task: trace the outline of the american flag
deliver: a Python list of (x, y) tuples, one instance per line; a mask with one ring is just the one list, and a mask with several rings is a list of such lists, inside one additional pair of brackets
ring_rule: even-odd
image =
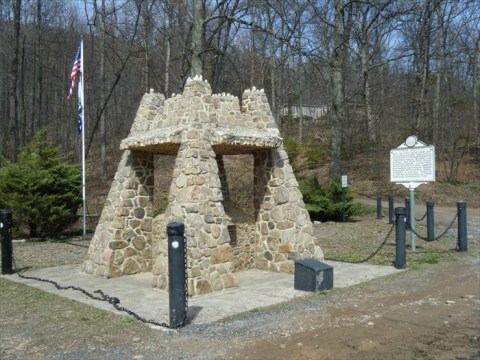
[(83, 126), (83, 108), (82, 101), (83, 103), (81, 87), (81, 83), (79, 84), (78, 93), (78, 106), (77, 104), (78, 120), (77, 124), (78, 126), (78, 133), (79, 135), (82, 134)]
[(68, 95), (66, 100), (70, 100), (73, 94), (73, 92), (78, 74), (81, 73), (81, 60), (82, 56), (81, 51), (81, 45), (79, 45), (75, 58), (70, 77), (71, 82)]

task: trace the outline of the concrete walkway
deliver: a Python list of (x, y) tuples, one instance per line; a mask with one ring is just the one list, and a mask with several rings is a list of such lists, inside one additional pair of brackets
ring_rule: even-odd
[[(191, 323), (208, 323), (217, 321), (223, 318), (258, 308), (281, 303), (310, 293), (294, 289), (294, 275), (255, 270), (249, 270), (235, 273), (240, 287), (205, 295), (196, 296), (188, 299), (189, 305), (188, 318)], [(133, 311), (142, 317), (160, 322), (169, 322), (169, 301), (168, 292), (152, 288), (152, 273), (144, 273), (109, 279), (95, 277), (81, 272), (81, 264), (76, 264), (50, 268), (46, 268), (25, 272), (24, 275), (38, 277), (55, 281), (64, 286), (73, 285), (84, 289), (90, 292), (100, 289), (107, 295), (119, 298), (121, 306)], [(333, 267), (334, 281), (334, 288), (342, 288), (401, 271), (389, 266), (382, 266), (363, 264), (352, 264), (336, 262), (327, 262)], [(76, 290), (57, 290), (52, 284), (35, 280), (23, 279), (15, 275), (2, 275), (2, 277), (55, 294), (62, 296), (105, 310), (124, 315), (126, 313), (117, 311), (108, 302), (93, 300)]]

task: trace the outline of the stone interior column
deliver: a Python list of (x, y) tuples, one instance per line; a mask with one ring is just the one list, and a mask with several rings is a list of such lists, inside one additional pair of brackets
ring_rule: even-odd
[(227, 227), (228, 223), (223, 204), (223, 198), (216, 156), (209, 142), (202, 139), (201, 131), (188, 131), (186, 142), (182, 142), (175, 165), (170, 193), (170, 202), (165, 213), (156, 218), (154, 231), (155, 243), (155, 264), (152, 271), (155, 277), (154, 286), (166, 290), (168, 286), (168, 251), (165, 234), (165, 226), (171, 221), (182, 221), (185, 225), (185, 235), (187, 243), (188, 289), (190, 295), (197, 295), (222, 290), (226, 288), (238, 286), (232, 271), (234, 258)]

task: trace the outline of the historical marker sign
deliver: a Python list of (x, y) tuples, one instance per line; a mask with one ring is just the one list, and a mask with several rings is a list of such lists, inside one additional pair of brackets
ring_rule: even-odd
[(420, 141), (414, 136), (410, 136), (402, 145), (390, 151), (390, 181), (401, 184), (409, 188), (414, 188), (423, 183), (435, 181), (435, 149), (433, 145), (428, 145)]
[(435, 149), (433, 145), (428, 145), (418, 140), (416, 136), (412, 135), (407, 138), (403, 144), (396, 148), (390, 151), (390, 177), (391, 181), (404, 186), (410, 190), (410, 219), (406, 219), (411, 229), (411, 250), (415, 252), (415, 190), (418, 186), (435, 180)]

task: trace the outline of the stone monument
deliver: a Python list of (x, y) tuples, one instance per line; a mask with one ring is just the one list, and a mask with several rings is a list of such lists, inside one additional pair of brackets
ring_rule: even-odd
[[(239, 99), (229, 94), (212, 94), (210, 85), (199, 76), (187, 81), (183, 93), (167, 99), (161, 94), (151, 91), (143, 96), (129, 135), (119, 146), (124, 152), (116, 173), (84, 264), (84, 272), (98, 276), (111, 277), (151, 271), (153, 275), (153, 286), (168, 290), (168, 269), (166, 225), (173, 220), (185, 223), (187, 258), (188, 291), (191, 296), (238, 286), (234, 271), (254, 268), (293, 274), (294, 260), (308, 258), (323, 260), (323, 254), (313, 235), (313, 227), (305, 206), (264, 91), (253, 88), (245, 91), (240, 105)], [(243, 227), (239, 229), (225, 210), (228, 192), (223, 155), (252, 154), (254, 170), (254, 207), (255, 223), (251, 229)], [(154, 174), (154, 154), (175, 155), (176, 159), (165, 212), (156, 216), (153, 204)]]

